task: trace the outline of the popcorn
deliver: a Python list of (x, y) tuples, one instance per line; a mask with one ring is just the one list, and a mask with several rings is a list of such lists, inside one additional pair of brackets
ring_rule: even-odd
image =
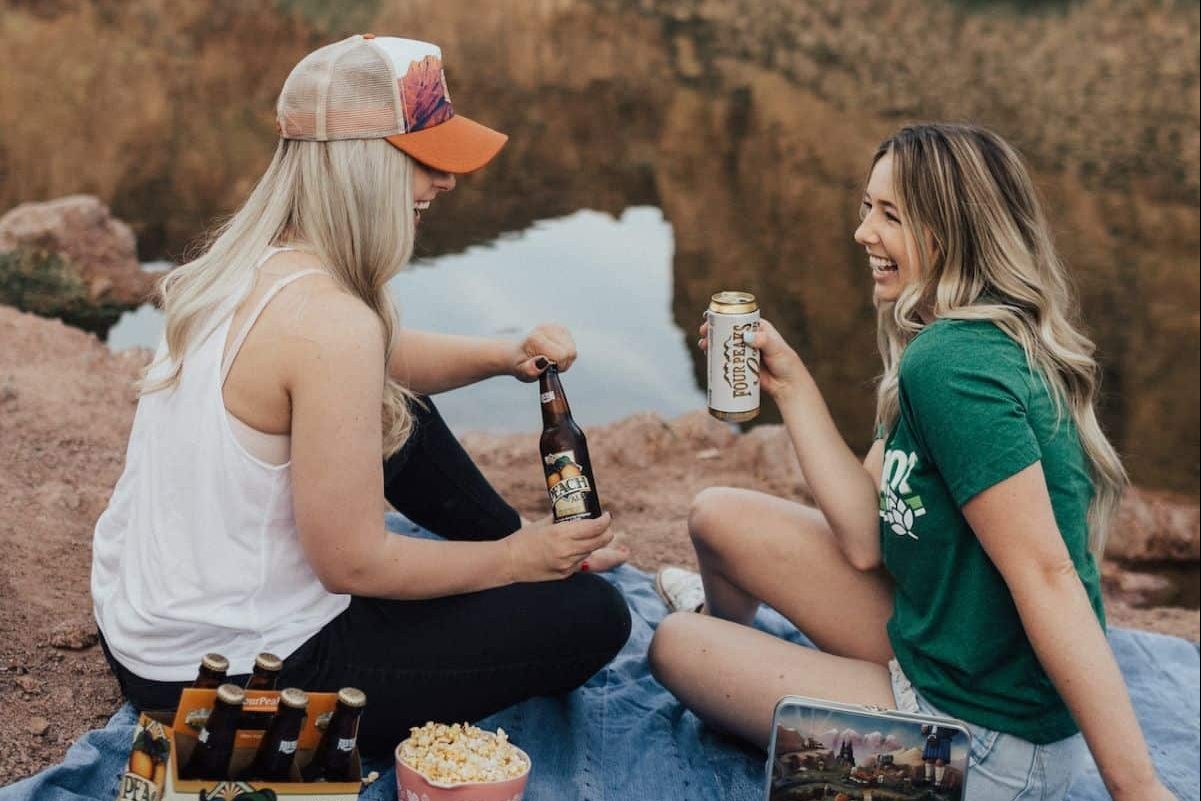
[(455, 784), (502, 781), (519, 777), (529, 770), (529, 762), (522, 752), (508, 742), (508, 737), (502, 727), (494, 734), (466, 723), (449, 725), (427, 722), (424, 726), (410, 728), (410, 737), (400, 744), (400, 756), (404, 763), (430, 780), (442, 784)]

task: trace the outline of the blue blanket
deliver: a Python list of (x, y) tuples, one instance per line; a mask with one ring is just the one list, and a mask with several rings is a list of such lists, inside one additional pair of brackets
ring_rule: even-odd
[[(623, 799), (642, 801), (759, 801), (763, 787), (764, 754), (707, 729), (651, 677), (645, 655), (654, 628), (666, 613), (647, 574), (627, 566), (606, 575), (625, 593), (633, 615), (632, 637), (617, 658), (582, 688), (564, 697), (531, 699), (481, 722), (486, 729), (501, 726), (532, 756), (534, 766), (525, 801), (599, 801)], [(1109, 638), (1129, 687), (1156, 764), (1167, 786), (1183, 801), (1199, 801), (1199, 708), (1201, 664), (1198, 646), (1181, 639), (1128, 630), (1112, 630)], [(70, 748), (63, 763), (0, 790), (0, 801), (113, 801), (130, 748), (136, 715), (127, 705), (118, 711), (104, 728), (86, 733)], [(379, 780), (364, 790), (362, 801), (392, 801), (397, 797), (392, 766), (378, 763)], [(1073, 801), (1101, 801), (1109, 797), (1092, 765), (1068, 796)], [(803, 645), (808, 642), (774, 611), (763, 609), (756, 620), (757, 626)]]

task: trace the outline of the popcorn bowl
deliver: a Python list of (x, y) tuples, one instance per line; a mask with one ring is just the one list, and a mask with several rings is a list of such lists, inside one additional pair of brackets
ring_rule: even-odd
[(525, 764), (525, 771), (516, 777), (492, 781), (443, 782), (433, 780), (406, 763), (402, 757), (402, 749), (408, 739), (395, 748), (395, 758), (398, 801), (522, 801), (532, 763), (528, 754), (511, 743), (507, 745), (520, 755)]

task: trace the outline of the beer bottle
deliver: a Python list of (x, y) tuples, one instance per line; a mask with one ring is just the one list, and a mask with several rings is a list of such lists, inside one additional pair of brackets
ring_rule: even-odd
[(287, 688), (280, 693), (278, 709), (267, 728), (253, 761), (245, 775), (246, 779), (268, 781), (290, 781), (293, 763), (298, 745), (299, 734), (307, 709), (308, 695), (298, 688)]
[(192, 685), (193, 688), (215, 689), (225, 682), (227, 672), (229, 668), (229, 661), (223, 656), (216, 653), (207, 653), (202, 659), (197, 676)]
[(250, 690), (274, 690), (277, 684), (279, 673), (282, 667), (282, 660), (273, 653), (263, 652), (256, 657), (253, 671), (246, 684), (245, 689)]
[(305, 782), (332, 781), (346, 781), (356, 778), (351, 775), (351, 756), (356, 744), (358, 724), (366, 700), (364, 692), (356, 688), (346, 687), (339, 691), (335, 708), (312, 759), (301, 772)]
[(561, 382), (556, 365), (552, 363), (540, 376), (540, 400), (544, 428), (540, 441), (540, 450), (555, 523), (578, 519), (599, 517), (602, 512), (584, 433), (573, 419)]
[(227, 779), (236, 734), (244, 700), (244, 690), (233, 684), (223, 684), (218, 687), (214, 706), (201, 731), (186, 764), (180, 770), (180, 779)]

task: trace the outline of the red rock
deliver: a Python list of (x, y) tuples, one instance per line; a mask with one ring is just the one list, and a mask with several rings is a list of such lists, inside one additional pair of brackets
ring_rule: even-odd
[(1124, 498), (1106, 548), (1106, 557), (1131, 562), (1176, 561), (1198, 562), (1201, 558), (1201, 506), (1168, 493), (1130, 487)]
[(82, 623), (74, 622), (61, 624), (51, 634), (50, 643), (53, 647), (68, 650), (87, 650), (98, 643), (98, 633), (94, 623)]
[(0, 251), (25, 249), (63, 255), (79, 272), (88, 289), (91, 302), (125, 306), (136, 306), (146, 301), (152, 292), (155, 276), (142, 271), (137, 256), (135, 235), (128, 225), (112, 216), (107, 206), (94, 196), (73, 195), (46, 202), (21, 204), (0, 217)]
[(803, 474), (792, 442), (786, 428), (781, 425), (763, 425), (755, 428), (740, 437), (735, 449), (746, 454), (746, 460), (753, 464), (755, 477), (771, 484), (774, 491), (795, 499), (808, 499), (810, 495), (808, 485)]
[(1173, 606), (1180, 592), (1170, 579), (1160, 575), (1129, 570), (1111, 561), (1107, 561), (1102, 564), (1102, 584), (1107, 598), (1118, 601), (1136, 608), (1146, 608), (1160, 606)]

